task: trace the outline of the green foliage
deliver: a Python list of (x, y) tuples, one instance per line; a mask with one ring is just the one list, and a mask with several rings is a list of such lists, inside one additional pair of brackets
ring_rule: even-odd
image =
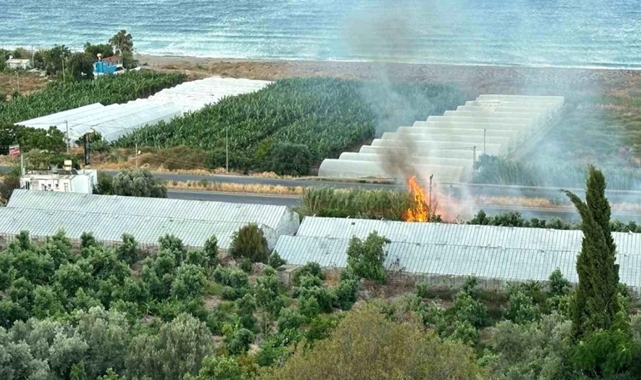
[(538, 306), (534, 304), (533, 298), (521, 291), (518, 291), (511, 294), (509, 299), (507, 308), (505, 314), (506, 319), (510, 320), (518, 324), (525, 324), (533, 322), (540, 318), (540, 310)]
[(121, 30), (108, 40), (109, 44), (113, 46), (120, 56), (127, 53), (133, 53), (133, 47), (134, 47), (132, 35), (125, 30)]
[(359, 284), (358, 280), (354, 278), (342, 278), (338, 285), (335, 291), (336, 297), (336, 306), (345, 311), (349, 310), (354, 304), (357, 300)]
[(348, 266), (356, 275), (362, 278), (374, 280), (380, 283), (386, 283), (387, 275), (383, 266), (387, 255), (384, 249), (384, 245), (390, 243), (389, 239), (379, 236), (375, 230), (363, 241), (355, 237), (351, 239), (347, 252), (348, 260), (347, 259)]
[(93, 60), (97, 60), (99, 53), (104, 58), (110, 57), (114, 55), (113, 47), (109, 44), (99, 44), (93, 45), (88, 42), (84, 46), (84, 52), (90, 56)]
[[(63, 83), (59, 81), (52, 82), (42, 91), (25, 96), (18, 97), (10, 102), (0, 102), (0, 125), (7, 125), (26, 120), (87, 105), (98, 102), (104, 105), (123, 103), (140, 98), (147, 97), (163, 89), (174, 86), (184, 81), (186, 77), (182, 74), (165, 74), (144, 70), (137, 72), (132, 72), (122, 75), (101, 77), (93, 81), (74, 81)], [(35, 147), (42, 149), (47, 148), (40, 146)], [(39, 133), (35, 130), (30, 130), (34, 133)]]
[(587, 183), (586, 203), (570, 192), (565, 192), (579, 212), (582, 220), (581, 228), (584, 235), (581, 252), (577, 259), (577, 270), (579, 281), (576, 292), (575, 303), (573, 310), (573, 326), (575, 337), (580, 338), (600, 329), (607, 330), (611, 328), (619, 309), (617, 297), (619, 290), (618, 264), (615, 263), (616, 247), (609, 227), (610, 219), (610, 206), (605, 194), (606, 183), (603, 174), (590, 165)]
[(169, 323), (161, 325), (157, 335), (148, 335), (144, 334), (134, 337), (129, 348), (129, 354), (126, 361), (129, 375), (133, 377), (140, 377), (147, 376), (153, 379), (168, 380), (180, 379), (186, 374), (196, 374), (200, 369), (201, 363), (204, 358), (212, 353), (214, 346), (209, 331), (204, 323), (187, 314), (181, 314)]
[(144, 197), (165, 198), (167, 197), (167, 190), (162, 181), (153, 177), (153, 176), (148, 170), (132, 169), (121, 170), (113, 179), (112, 186), (115, 195)]
[(325, 278), (322, 269), (318, 263), (314, 262), (309, 262), (295, 271), (293, 277), (293, 284), (296, 286), (301, 286), (301, 279), (305, 277), (309, 277), (317, 279), (321, 283), (317, 284), (320, 286)]
[(308, 145), (296, 144), (285, 142), (278, 142), (271, 148), (263, 160), (261, 168), (264, 171), (273, 172), (279, 175), (284, 175), (303, 176), (309, 174), (312, 163), (312, 158)]
[[(616, 329), (610, 330), (599, 330), (592, 333), (574, 347), (571, 357), (577, 367), (591, 377), (599, 377), (610, 378), (616, 375), (628, 372), (634, 361), (640, 359), (641, 348), (638, 343), (633, 342), (630, 336), (623, 331)], [(641, 373), (637, 372), (637, 376)]]
[(197, 376), (188, 375), (184, 380), (243, 380), (244, 378), (243, 371), (238, 362), (233, 357), (217, 356), (211, 355), (203, 359), (202, 366)]
[(114, 195), (113, 184), (113, 178), (105, 173), (101, 171), (98, 172), (97, 185), (93, 189), (93, 194), (106, 195)]
[(214, 272), (213, 275), (214, 280), (224, 286), (222, 296), (226, 300), (235, 300), (243, 297), (243, 296), (251, 291), (249, 280), (248, 274), (240, 270), (225, 268), (218, 266)]
[(267, 241), (264, 236), (262, 230), (255, 224), (250, 224), (241, 228), (233, 234), (232, 241), (230, 247), (229, 252), (233, 258), (238, 259), (248, 258), (253, 262), (267, 262), (269, 255), (269, 250)]
[(213, 236), (206, 240), (203, 249), (207, 261), (206, 268), (210, 271), (217, 267), (219, 261), (218, 258), (219, 251), (218, 246), (218, 242), (217, 237)]
[(281, 285), (277, 276), (275, 273), (263, 273), (265, 274), (257, 279), (255, 290), (257, 305), (273, 315), (277, 317), (284, 306), (284, 303), (281, 297)]
[(302, 196), (300, 212), (304, 215), (315, 215), (321, 217), (346, 217), (370, 219), (403, 220), (403, 213), (412, 206), (413, 198), (409, 192), (403, 191), (349, 189), (319, 188), (306, 188)]
[(275, 251), (269, 256), (268, 263), (268, 265), (273, 268), (278, 268), (286, 264), (286, 260), (282, 259), (279, 254)]
[(122, 234), (122, 243), (118, 246), (116, 250), (118, 259), (130, 265), (131, 265), (137, 262), (141, 259), (141, 254), (137, 244), (133, 236), (128, 234)]
[(253, 332), (245, 328), (241, 328), (234, 330), (232, 329), (225, 333), (225, 341), (226, 347), (228, 352), (233, 355), (237, 355), (245, 352), (249, 349), (249, 345), (254, 341), (255, 337)]
[(204, 292), (204, 289), (206, 281), (206, 277), (202, 267), (191, 264), (183, 264), (178, 269), (171, 286), (171, 295), (176, 298), (182, 300), (201, 297)]
[(280, 316), (277, 323), (279, 332), (283, 332), (289, 329), (295, 330), (299, 328), (306, 323), (306, 317), (297, 310), (291, 308), (287, 308), (280, 311)]
[[(541, 166), (519, 161), (512, 161), (508, 159), (491, 156), (481, 155), (477, 163), (478, 170), (472, 178), (472, 182), (489, 184), (565, 188), (580, 188), (585, 182), (589, 174), (585, 167), (567, 163), (554, 163), (554, 165)], [(608, 169), (604, 173), (610, 188), (618, 190), (636, 190), (641, 179), (641, 169), (617, 165)]]
[(250, 294), (246, 294), (241, 298), (236, 301), (238, 310), (238, 314), (240, 318), (240, 322), (243, 327), (250, 330), (254, 330), (256, 325), (256, 318), (253, 316), (257, 308), (256, 298)]
[[(132, 147), (136, 142), (148, 146), (168, 148), (183, 145), (205, 149), (211, 152), (213, 157), (209, 160), (212, 166), (224, 166), (226, 133), (229, 135), (230, 168), (240, 170), (269, 168), (291, 173), (308, 170), (308, 154), (304, 148), (289, 145), (283, 148), (270, 148), (271, 142), (307, 145), (312, 162), (318, 162), (327, 157), (336, 157), (345, 150), (373, 137), (375, 130), (394, 129), (403, 124), (426, 118), (431, 114), (439, 114), (462, 103), (464, 95), (452, 87), (434, 84), (405, 83), (392, 85), (395, 91), (390, 91), (388, 84), (366, 83), (326, 78), (298, 78), (280, 80), (257, 92), (228, 98), (204, 109), (169, 122), (143, 128), (118, 140), (115, 145)], [(280, 160), (275, 169), (270, 158), (270, 151), (279, 157), (288, 153), (294, 154), (295, 159)], [(395, 112), (396, 107), (382, 115), (379, 111), (399, 102), (407, 112)], [(377, 93), (377, 97), (363, 96), (364, 92), (368, 94)]]
[(452, 306), (452, 310), (457, 320), (468, 322), (475, 328), (479, 328), (487, 326), (489, 323), (489, 319), (486, 306), (481, 302), (473, 298), (472, 294), (470, 292), (462, 291), (456, 295)]
[(72, 78), (76, 80), (94, 79), (93, 70), (93, 64), (95, 60), (91, 55), (84, 53), (77, 52), (79, 53), (72, 53), (67, 61), (67, 65), (66, 69)]

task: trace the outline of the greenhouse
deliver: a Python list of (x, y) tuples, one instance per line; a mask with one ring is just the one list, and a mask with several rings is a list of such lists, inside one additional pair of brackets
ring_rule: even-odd
[(210, 104), (215, 104), (225, 97), (230, 96), (234, 96), (257, 91), (272, 83), (267, 81), (244, 79), (213, 77), (187, 82), (171, 88), (163, 90), (148, 98), (146, 101), (163, 104), (168, 103), (175, 104), (184, 113), (197, 111)]
[[(571, 283), (577, 283), (576, 258), (579, 250), (556, 250), (521, 248), (512, 248), (477, 245), (458, 245), (398, 242), (393, 241), (385, 246), (386, 258), (383, 266), (392, 274), (396, 273), (409, 275), (420, 281), (425, 281), (432, 286), (460, 287), (471, 276), (478, 277), (480, 287), (495, 289), (507, 287), (508, 283), (533, 281), (542, 282), (547, 281), (551, 273), (558, 268)], [(346, 238), (312, 237), (301, 236), (282, 236), (278, 241), (275, 249), (289, 264), (301, 266), (314, 261), (324, 268), (345, 268), (347, 264), (347, 252), (350, 240)], [(619, 274), (621, 282), (628, 285), (638, 295), (641, 289), (641, 255), (619, 255), (616, 262), (620, 265)]]
[[(552, 123), (564, 104), (564, 98), (545, 96), (481, 95), (474, 101), (469, 101), (455, 110), (445, 111), (443, 116), (430, 115), (426, 121), (416, 121), (412, 127), (402, 126), (393, 132), (386, 132), (374, 139), (369, 146), (362, 146), (358, 153), (343, 154), (337, 159), (326, 159), (320, 164), (318, 176), (330, 178), (379, 178), (405, 180), (407, 175), (421, 175), (425, 177), (434, 174), (437, 182), (458, 182), (466, 180), (473, 169), (475, 160), (481, 155), (505, 156), (518, 149), (520, 145), (547, 124)], [(397, 167), (412, 167), (415, 173), (400, 171)], [(457, 162), (451, 159), (462, 159)]]
[(221, 222), (246, 224), (253, 223), (266, 226), (274, 230), (277, 235), (295, 233), (299, 225), (298, 215), (285, 206), (244, 204), (174, 199), (133, 197), (41, 191), (17, 190), (13, 192), (6, 208), (36, 209), (50, 211), (67, 211), (79, 213), (86, 212), (114, 215), (123, 215), (174, 218), (189, 220), (201, 220)]
[[(142, 248), (149, 251), (156, 251), (160, 237), (170, 234), (180, 238), (186, 246), (193, 248), (201, 248), (208, 239), (213, 236), (217, 238), (219, 247), (223, 250), (228, 250), (233, 234), (248, 223), (223, 222), (208, 220), (182, 219), (171, 217), (159, 217), (135, 215), (96, 213), (81, 211), (47, 210), (5, 207), (0, 209), (0, 243), (5, 249), (7, 244), (14, 240), (21, 231), (27, 231), (32, 238), (39, 240), (52, 236), (62, 231), (72, 240), (75, 246), (79, 246), (81, 235), (85, 232), (92, 233), (96, 239), (106, 245), (116, 245), (121, 242), (123, 233), (132, 235)], [(278, 236), (272, 229), (263, 225), (259, 225), (265, 236), (270, 247), (274, 247)], [(30, 191), (34, 193), (53, 193), (42, 191)]]
[[(416, 243), (421, 244), (477, 246), (486, 247), (551, 251), (565, 251), (580, 252), (583, 235), (580, 230), (563, 230), (517, 227), (486, 226), (459, 224), (431, 223), (418, 223), (375, 220), (305, 217), (298, 230), (297, 236), (349, 239), (354, 236), (363, 239), (374, 231), (394, 242)], [(641, 255), (641, 234), (621, 233), (614, 232), (613, 236), (617, 247), (617, 252), (621, 255)]]
[(92, 130), (101, 134), (105, 140), (111, 142), (122, 136), (146, 125), (152, 125), (162, 121), (169, 121), (173, 118), (181, 115), (180, 109), (171, 104), (138, 103), (133, 102), (125, 104), (115, 104), (107, 106), (93, 105), (62, 112), (27, 121), (15, 123), (23, 126), (43, 129), (47, 129), (52, 125), (64, 133), (68, 132), (72, 144), (88, 132)]
[[(408, 174), (404, 172), (404, 167), (395, 166), (391, 164), (387, 167), (379, 161), (358, 161), (334, 159), (326, 159), (322, 163), (318, 173), (322, 172), (323, 176), (335, 178), (364, 178), (366, 173), (373, 178), (401, 178)], [(439, 181), (444, 183), (455, 182), (459, 182), (464, 173), (465, 168), (461, 166), (427, 165), (416, 164), (412, 163), (412, 169), (418, 172), (431, 174)]]

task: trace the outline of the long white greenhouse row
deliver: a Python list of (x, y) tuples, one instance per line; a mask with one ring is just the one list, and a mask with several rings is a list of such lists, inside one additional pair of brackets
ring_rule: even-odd
[(408, 170), (424, 178), (434, 175), (436, 182), (459, 182), (472, 172), (475, 158), (483, 154), (498, 156), (504, 156), (515, 150), (542, 127), (551, 122), (558, 114), (564, 104), (564, 98), (555, 96), (539, 96), (493, 95), (481, 95), (474, 101), (470, 101), (454, 110), (445, 112), (443, 116), (431, 116), (425, 121), (416, 121), (412, 127), (401, 126), (394, 132), (387, 132), (367, 145), (362, 147), (358, 153), (345, 152), (337, 159), (325, 159), (319, 169), (319, 176), (335, 178), (376, 178), (403, 179)]
[(165, 89), (146, 99), (139, 99), (123, 104), (114, 104), (106, 106), (98, 103), (16, 123), (28, 127), (43, 129), (47, 129), (52, 126), (69, 135), (72, 144), (88, 132), (92, 130), (101, 134), (105, 140), (110, 142), (139, 128), (149, 125), (154, 125), (162, 121), (167, 122), (188, 112), (197, 111), (210, 104), (215, 104), (225, 97), (258, 91), (266, 86), (271, 82), (243, 79), (212, 77), (205, 79), (184, 83), (169, 89)]

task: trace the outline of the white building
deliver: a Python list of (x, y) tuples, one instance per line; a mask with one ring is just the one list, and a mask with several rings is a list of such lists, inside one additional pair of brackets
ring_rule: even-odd
[(30, 68), (30, 60), (28, 59), (22, 59), (10, 58), (10, 59), (6, 61), (6, 66), (12, 69), (21, 69), (26, 70)]
[(20, 181), (21, 188), (29, 190), (51, 191), (58, 192), (71, 192), (88, 194), (92, 193), (93, 187), (97, 185), (97, 170), (86, 169), (76, 170), (30, 171), (21, 176)]

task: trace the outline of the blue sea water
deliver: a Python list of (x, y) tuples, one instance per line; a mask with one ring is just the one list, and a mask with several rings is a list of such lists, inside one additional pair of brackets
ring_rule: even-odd
[(244, 0), (0, 0), (0, 47), (26, 46), (45, 47), (60, 43), (78, 49), (87, 41), (94, 43), (104, 42), (118, 30), (125, 29), (134, 35), (135, 49), (141, 53), (164, 55), (183, 55), (224, 58), (361, 61), (376, 60), (416, 63), (545, 66), (568, 67), (626, 67), (641, 68), (641, 8), (637, 0)]

